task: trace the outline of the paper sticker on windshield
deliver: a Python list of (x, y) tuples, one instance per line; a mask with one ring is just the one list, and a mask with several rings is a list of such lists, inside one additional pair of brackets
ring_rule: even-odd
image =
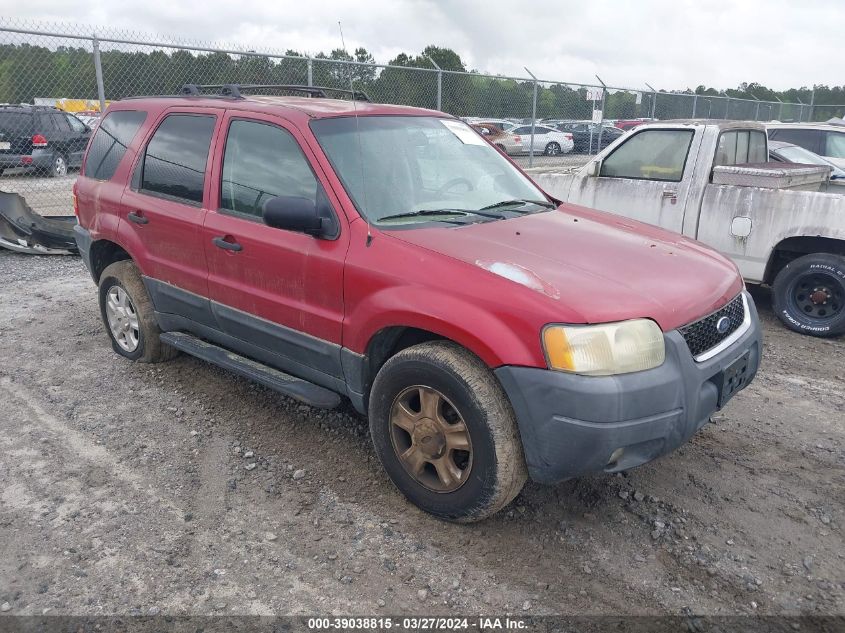
[(484, 145), (485, 143), (484, 139), (473, 131), (471, 128), (462, 122), (454, 120), (444, 119), (440, 119), (440, 122), (456, 136), (460, 140), (465, 144), (480, 145)]

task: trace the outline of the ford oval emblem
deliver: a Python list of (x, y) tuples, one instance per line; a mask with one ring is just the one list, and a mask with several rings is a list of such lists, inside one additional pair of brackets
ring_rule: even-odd
[(724, 317), (719, 318), (716, 324), (716, 329), (719, 334), (725, 334), (729, 330), (731, 323), (730, 318), (726, 316), (722, 316)]

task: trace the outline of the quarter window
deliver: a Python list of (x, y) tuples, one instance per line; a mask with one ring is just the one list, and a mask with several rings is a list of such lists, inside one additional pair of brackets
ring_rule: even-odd
[(636, 134), (619, 147), (602, 162), (600, 176), (607, 177), (679, 182), (682, 178), (687, 156), (693, 136), (693, 130), (648, 130)]
[(146, 117), (146, 113), (141, 111), (121, 111), (109, 112), (98, 127), (89, 148), (84, 168), (84, 175), (99, 180), (108, 180), (112, 178), (120, 161), (126, 152), (127, 147), (138, 131)]
[(832, 158), (845, 158), (845, 133), (840, 133), (828, 132), (826, 136), (825, 151), (823, 155)]
[(268, 199), (281, 196), (306, 198), (317, 203), (318, 183), (298, 143), (288, 131), (276, 126), (255, 121), (235, 120), (230, 125), (225, 148), (221, 187), (221, 209), (261, 218), (263, 205)]
[(215, 116), (185, 115), (168, 115), (156, 131), (147, 146), (143, 162), (143, 168), (140, 187), (142, 191), (172, 198), (198, 206), (202, 204), (205, 173), (211, 139), (215, 125)]
[(79, 133), (83, 133), (87, 131), (86, 126), (78, 119), (74, 116), (69, 114), (65, 115), (70, 126), (73, 132)]
[(724, 132), (720, 135), (714, 164), (718, 166), (767, 162), (766, 141), (766, 136), (764, 132), (751, 130), (736, 130)]

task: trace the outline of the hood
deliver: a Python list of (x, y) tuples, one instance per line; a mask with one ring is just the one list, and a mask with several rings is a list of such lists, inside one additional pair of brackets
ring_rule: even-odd
[(506, 220), (486, 222), (453, 228), (431, 227), (391, 232), (393, 237), (483, 269), (548, 298), (558, 315), (550, 315), (550, 321), (597, 323), (644, 317), (654, 319), (665, 332), (694, 321), (718, 309), (738, 294), (743, 287), (742, 279), (731, 261), (700, 243), (667, 231), (622, 217), (572, 205), (564, 205), (555, 210)]

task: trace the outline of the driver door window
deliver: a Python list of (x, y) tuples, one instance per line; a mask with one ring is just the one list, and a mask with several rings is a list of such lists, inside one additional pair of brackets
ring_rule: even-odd
[(220, 209), (260, 220), (264, 204), (268, 199), (281, 196), (306, 198), (317, 203), (318, 183), (297, 142), (289, 132), (277, 126), (256, 121), (232, 120), (226, 142), (222, 171)]
[(681, 181), (689, 150), (694, 134), (692, 130), (648, 130), (636, 134), (619, 147), (602, 162), (600, 177), (677, 182)]

